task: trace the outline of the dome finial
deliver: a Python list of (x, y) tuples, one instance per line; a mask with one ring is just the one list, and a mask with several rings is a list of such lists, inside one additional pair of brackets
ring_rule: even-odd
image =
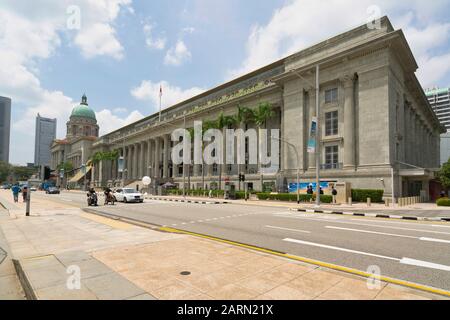
[(84, 105), (88, 105), (87, 100), (86, 94), (83, 94), (82, 99), (82, 100), (81, 104)]

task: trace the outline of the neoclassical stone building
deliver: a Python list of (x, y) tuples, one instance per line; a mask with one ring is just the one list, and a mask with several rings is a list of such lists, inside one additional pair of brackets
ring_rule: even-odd
[[(97, 172), (93, 180), (99, 185), (115, 185), (135, 183), (146, 175), (152, 177), (154, 186), (170, 181), (182, 187), (184, 182), (187, 188), (213, 187), (222, 184), (225, 179), (238, 186), (238, 174), (242, 171), (253, 189), (262, 190), (262, 181), (280, 191), (286, 190), (289, 183), (295, 182), (297, 167), (301, 167), (301, 182), (313, 182), (315, 178), (315, 155), (306, 151), (312, 117), (319, 116), (321, 182), (348, 182), (355, 188), (385, 189), (385, 196), (392, 195), (392, 184), (397, 196), (428, 194), (430, 181), (434, 179), (434, 172), (439, 166), (439, 137), (443, 129), (430, 106), (415, 73), (418, 66), (402, 31), (395, 30), (385, 16), (377, 30), (364, 25), (324, 41), (164, 110), (160, 121), (158, 113), (99, 138), (92, 146), (94, 152), (118, 149), (125, 160), (125, 173), (118, 173), (116, 160), (102, 165), (102, 173)], [(282, 139), (295, 147), (299, 154), (299, 164), (294, 149), (283, 142), (280, 147), (280, 169), (275, 173), (261, 175), (255, 165), (233, 165), (217, 166), (186, 165), (183, 179), (183, 166), (172, 165), (170, 153), (174, 143), (170, 141), (170, 135), (175, 128), (192, 127), (194, 121), (215, 119), (219, 114), (234, 115), (238, 105), (255, 109), (261, 102), (270, 102), (276, 113), (266, 124), (267, 129), (280, 129)], [(319, 68), (320, 95), (316, 98), (315, 81), (317, 64)], [(315, 100), (319, 99), (320, 115), (316, 115)], [(245, 129), (255, 127), (250, 123)]]
[[(51, 147), (51, 152), (52, 156), (51, 161), (51, 169), (56, 170), (59, 165), (66, 162), (69, 162), (73, 165), (74, 171), (69, 173), (69, 177), (76, 176), (72, 180), (72, 184), (76, 184), (81, 177), (82, 176), (78, 175), (79, 179), (75, 180), (77, 178), (76, 173), (78, 172), (82, 165), (87, 163), (92, 154), (92, 146), (99, 136), (99, 127), (97, 123), (95, 112), (88, 106), (87, 97), (83, 95), (81, 103), (73, 108), (70, 118), (66, 125), (67, 129), (66, 139), (60, 140), (55, 140)], [(63, 181), (58, 178), (58, 185), (61, 185)], [(64, 183), (69, 182), (67, 178)]]

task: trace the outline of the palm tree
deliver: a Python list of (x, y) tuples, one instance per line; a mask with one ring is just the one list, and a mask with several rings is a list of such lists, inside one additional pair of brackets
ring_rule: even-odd
[(92, 164), (95, 169), (95, 165), (99, 164), (99, 179), (101, 184), (102, 182), (102, 169), (103, 161), (112, 161), (110, 162), (117, 160), (119, 156), (119, 151), (117, 150), (112, 150), (114, 151), (106, 152), (97, 152), (91, 157), (90, 161)]
[[(226, 151), (226, 139), (225, 132), (226, 134), (226, 129), (230, 128), (236, 125), (237, 121), (235, 116), (225, 116), (223, 112), (221, 112), (221, 113), (216, 121), (217, 123), (217, 129), (222, 130), (223, 139), (222, 144), (222, 158), (221, 160), (223, 161), (224, 155)], [(223, 163), (221, 165), (220, 163), (219, 178), (219, 191), (221, 188), (221, 184), (222, 176), (224, 171), (223, 169), (225, 164)]]
[[(264, 102), (259, 104), (257, 109), (253, 111), (254, 121), (257, 127), (258, 127), (259, 135), (258, 134), (259, 138), (260, 144), (261, 142), (261, 133), (263, 128), (266, 129), (267, 125), (267, 120), (271, 118), (275, 115), (275, 113), (271, 104), (267, 102)], [(261, 162), (261, 157), (262, 155), (260, 154), (261, 150), (259, 150), (259, 154), (258, 169), (260, 173), (261, 181), (261, 186), (262, 190), (260, 191), (264, 191), (263, 188), (263, 176)]]

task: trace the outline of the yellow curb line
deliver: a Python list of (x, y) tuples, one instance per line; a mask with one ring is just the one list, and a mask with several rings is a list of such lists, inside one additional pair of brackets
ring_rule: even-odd
[(378, 280), (419, 290), (431, 293), (450, 297), (450, 291), (435, 288), (422, 285), (401, 280), (388, 277), (375, 275), (355, 269), (345, 267), (311, 259), (279, 252), (254, 246), (206, 235), (201, 234), (168, 227), (162, 227), (157, 230), (173, 233), (179, 233), (198, 237), (220, 242), (230, 244), (237, 246), (286, 258), (331, 269), (360, 276), (367, 278), (377, 279)]

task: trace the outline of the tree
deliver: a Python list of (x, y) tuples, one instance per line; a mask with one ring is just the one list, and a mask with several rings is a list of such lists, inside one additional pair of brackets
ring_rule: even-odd
[(441, 169), (437, 174), (438, 178), (440, 181), (443, 187), (447, 189), (450, 189), (450, 159), (445, 163), (444, 163)]
[[(261, 145), (262, 141), (261, 137), (261, 131), (264, 127), (265, 130), (267, 126), (267, 120), (271, 118), (275, 115), (275, 113), (271, 104), (267, 102), (263, 102), (265, 103), (260, 103), (257, 109), (253, 111), (255, 125), (258, 127), (259, 137), (259, 142)], [(263, 183), (264, 185), (262, 169), (261, 158), (262, 155), (260, 154), (260, 158), (258, 162), (258, 168), (260, 173), (261, 187), (261, 191), (263, 191)], [(259, 150), (259, 154), (262, 151), (260, 150)]]
[(60, 171), (60, 170), (64, 170), (65, 173), (67, 173), (74, 170), (72, 162), (64, 162), (62, 163), (57, 166), (57, 170)]
[(8, 163), (1, 161), (0, 162), (0, 183), (5, 182), (6, 182), (8, 177), (11, 173), (12, 171), (12, 167)]

